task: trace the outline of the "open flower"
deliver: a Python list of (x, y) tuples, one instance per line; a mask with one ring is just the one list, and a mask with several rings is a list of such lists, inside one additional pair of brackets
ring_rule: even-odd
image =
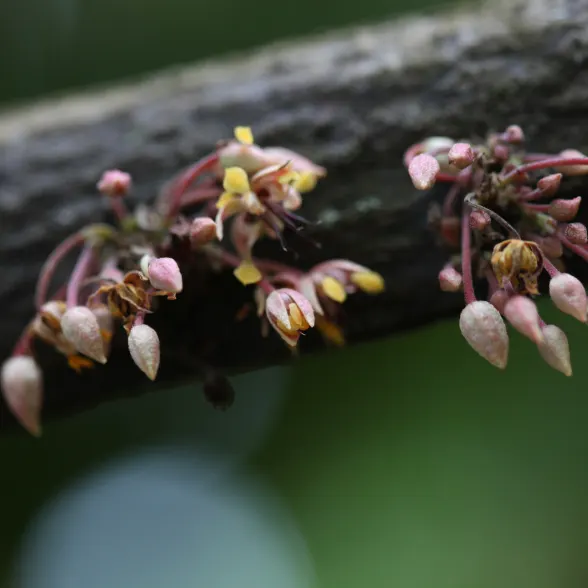
[(265, 304), (266, 312), (266, 316), (270, 324), (288, 345), (295, 347), (301, 333), (314, 326), (315, 322), (315, 318), (313, 309), (309, 301), (300, 293), (295, 290), (287, 288), (281, 288), (270, 293)]
[(311, 283), (319, 297), (325, 297), (339, 303), (343, 303), (349, 294), (360, 291), (370, 294), (380, 294), (385, 288), (384, 281), (381, 275), (359, 264), (343, 259), (335, 259), (320, 264), (309, 270), (307, 279), (302, 282), (306, 293)]
[(543, 268), (543, 258), (541, 250), (537, 244), (531, 241), (525, 241), (518, 239), (510, 239), (497, 244), (494, 248), (491, 260), (492, 268), (500, 286), (510, 283), (516, 292), (523, 294), (538, 294), (537, 279)]

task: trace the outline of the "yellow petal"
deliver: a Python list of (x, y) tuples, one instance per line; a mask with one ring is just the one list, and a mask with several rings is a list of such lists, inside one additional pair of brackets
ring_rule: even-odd
[(240, 143), (248, 145), (252, 145), (254, 141), (254, 138), (250, 127), (239, 126), (234, 129), (234, 136)]
[(384, 290), (385, 286), (383, 277), (378, 273), (370, 271), (364, 272), (356, 272), (351, 274), (350, 279), (356, 285), (363, 291), (372, 294), (376, 294), (381, 292)]
[(298, 172), (294, 171), (289, 171), (280, 176), (279, 178), (279, 182), (283, 184), (286, 184), (294, 182), (300, 179), (300, 175)]
[(216, 203), (216, 208), (219, 210), (225, 207), (232, 201), (236, 198), (233, 193), (227, 192), (225, 192), (221, 194)]
[(337, 302), (342, 303), (346, 300), (347, 295), (344, 288), (342, 283), (330, 276), (328, 276), (323, 279), (321, 283), (322, 289), (325, 295), (333, 300)]
[(323, 337), (329, 342), (339, 347), (345, 346), (346, 341), (342, 329), (335, 323), (327, 320), (322, 317), (317, 317), (317, 321), (316, 326)]
[(317, 183), (317, 177), (315, 173), (309, 172), (302, 172), (296, 180), (295, 180), (293, 185), (296, 190), (301, 193), (311, 192), (315, 187)]
[(225, 170), (225, 174), (223, 182), (223, 187), (225, 191), (234, 193), (235, 194), (243, 194), (250, 191), (248, 176), (244, 169), (237, 167), (230, 167)]
[(233, 272), (236, 278), (244, 285), (248, 285), (253, 284), (258, 282), (262, 279), (262, 275), (255, 265), (249, 261), (243, 261)]

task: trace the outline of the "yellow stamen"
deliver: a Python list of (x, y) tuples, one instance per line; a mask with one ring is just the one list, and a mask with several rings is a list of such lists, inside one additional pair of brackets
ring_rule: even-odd
[(248, 261), (242, 261), (240, 265), (233, 272), (236, 278), (244, 285), (248, 285), (253, 284), (258, 282), (262, 279), (262, 275), (252, 262)]
[(297, 172), (293, 171), (289, 171), (280, 176), (278, 181), (282, 184), (288, 184), (297, 181), (301, 175)]
[(250, 190), (249, 182), (247, 174), (244, 169), (237, 167), (230, 167), (225, 170), (225, 174), (223, 182), (223, 187), (225, 191), (234, 193), (235, 194), (243, 194), (249, 192)]
[(254, 143), (254, 139), (253, 134), (250, 127), (239, 126), (234, 129), (234, 135), (237, 140), (241, 143), (247, 145), (251, 145)]
[(343, 284), (331, 276), (328, 276), (323, 279), (321, 283), (322, 289), (325, 295), (333, 300), (337, 302), (342, 303), (346, 300), (347, 295), (344, 288)]
[(220, 210), (221, 209), (226, 207), (231, 201), (235, 200), (235, 196), (231, 193), (229, 192), (225, 192), (221, 194), (216, 203), (216, 208)]
[(376, 294), (381, 292), (384, 290), (385, 286), (383, 278), (380, 274), (370, 271), (363, 272), (358, 272), (352, 273), (350, 277), (351, 281), (363, 291), (370, 294)]
[(291, 322), (293, 328), (297, 330), (305, 330), (309, 328), (309, 325), (299, 308), (296, 304), (290, 303), (288, 307), (288, 311)]
[(316, 186), (317, 182), (317, 175), (309, 171), (300, 173), (298, 178), (293, 182), (293, 187), (301, 193), (311, 192)]

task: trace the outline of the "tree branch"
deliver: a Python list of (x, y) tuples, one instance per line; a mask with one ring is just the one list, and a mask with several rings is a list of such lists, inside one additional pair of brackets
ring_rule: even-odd
[[(504, 0), (474, 9), (356, 29), (297, 44), (268, 47), (245, 58), (211, 62), (162, 73), (127, 86), (54, 100), (0, 115), (0, 247), (2, 278), (0, 285), (0, 357), (5, 358), (33, 311), (33, 287), (41, 263), (56, 243), (82, 225), (102, 218), (103, 204), (94, 187), (102, 171), (113, 166), (132, 173), (138, 199), (152, 199), (163, 182), (241, 124), (252, 126), (260, 145), (281, 144), (327, 166), (330, 174), (305, 202), (304, 215), (323, 221), (312, 233), (323, 245), (322, 251), (301, 250), (301, 261), (310, 263), (331, 257), (349, 257), (384, 274), (388, 291), (375, 299), (358, 297), (346, 303), (350, 341), (370, 339), (431, 321), (459, 310), (462, 298), (438, 291), (436, 276), (445, 259), (426, 227), (427, 209), (434, 195), (415, 192), (401, 163), (405, 147), (429, 134), (466, 138), (514, 123), (522, 126), (536, 151), (586, 147), (587, 117), (588, 0)], [(249, 294), (231, 275), (213, 277), (203, 285), (195, 273), (187, 276), (184, 293), (174, 302), (166, 302), (149, 323), (158, 330), (162, 343), (161, 387), (198, 376), (194, 358), (204, 354), (209, 362), (232, 373), (267, 365), (288, 357), (277, 338), (261, 339), (255, 317), (236, 325), (232, 318)], [(48, 352), (43, 357), (47, 396), (44, 417), (74, 412), (111, 399), (155, 389), (133, 365), (126, 350), (117, 349), (108, 364), (81, 377), (68, 370), (63, 359)], [(0, 428), (12, 424), (4, 408)], [(303, 350), (319, 345), (309, 336)], [(115, 340), (116, 347), (126, 347), (124, 336)]]

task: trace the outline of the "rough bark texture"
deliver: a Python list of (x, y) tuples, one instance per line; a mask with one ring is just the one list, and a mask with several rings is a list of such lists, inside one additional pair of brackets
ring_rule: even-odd
[[(237, 124), (251, 124), (261, 145), (280, 144), (300, 152), (329, 167), (329, 176), (306, 201), (304, 215), (324, 221), (312, 232), (323, 244), (322, 251), (303, 250), (302, 261), (346, 256), (380, 271), (387, 280), (387, 293), (377, 298), (357, 298), (348, 304), (347, 328), (351, 341), (374, 338), (431, 321), (460, 309), (461, 298), (438, 292), (435, 277), (445, 257), (426, 228), (426, 211), (432, 196), (412, 189), (401, 163), (404, 148), (429, 134), (471, 138), (516, 122), (524, 128), (534, 150), (559, 150), (566, 147), (586, 148), (588, 132), (588, 0), (505, 0), (477, 8), (352, 30), (299, 44), (269, 47), (247, 57), (166, 72), (128, 86), (56, 100), (0, 115), (0, 250), (2, 273), (0, 284), (0, 358), (4, 358), (31, 315), (33, 286), (41, 263), (55, 244), (75, 229), (103, 216), (103, 201), (96, 196), (95, 183), (104, 168), (119, 167), (133, 173), (138, 199), (151, 199), (164, 180), (205, 152)], [(233, 326), (232, 315), (248, 294), (230, 275), (202, 284), (189, 275), (185, 291), (177, 302), (167, 303), (153, 316), (163, 344), (161, 383), (180, 382), (196, 375), (194, 357), (207, 352), (207, 360), (232, 372), (267, 365), (286, 357), (276, 336), (262, 342), (255, 319)], [(49, 353), (43, 359), (47, 395), (45, 416), (73, 412), (107, 400), (152, 389), (121, 349), (108, 364), (80, 378), (67, 369), (62, 358)], [(1, 428), (11, 423), (4, 409)], [(116, 344), (125, 347), (124, 336)]]

